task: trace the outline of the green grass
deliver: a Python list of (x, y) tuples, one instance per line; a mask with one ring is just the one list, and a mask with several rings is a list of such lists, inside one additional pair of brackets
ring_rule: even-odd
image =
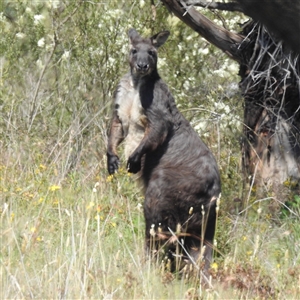
[[(199, 38), (197, 34), (180, 22), (176, 22), (160, 4), (156, 8), (156, 21), (148, 4), (143, 7), (140, 1), (121, 2), (115, 0), (103, 1), (29, 1), (3, 1), (1, 20), (2, 36), (0, 74), (0, 274), (0, 299), (297, 299), (300, 292), (300, 227), (299, 195), (288, 195), (288, 207), (271, 214), (268, 208), (274, 197), (270, 195), (260, 197), (255, 195), (255, 188), (246, 186), (241, 170), (240, 140), (242, 136), (243, 102), (240, 95), (230, 88), (239, 81), (236, 68), (228, 57)], [(108, 177), (106, 169), (106, 142), (112, 96), (119, 79), (128, 67), (126, 62), (128, 42), (126, 32), (133, 26), (144, 34), (155, 33), (167, 28), (173, 33), (167, 44), (160, 52), (160, 72), (172, 91), (179, 107), (216, 156), (222, 178), (222, 195), (216, 234), (214, 257), (211, 272), (211, 287), (203, 287), (196, 276), (180, 277), (167, 271), (160, 261), (153, 263), (144, 254), (144, 219), (141, 207), (143, 196), (134, 179), (123, 169), (115, 177)], [(292, 188), (293, 182), (286, 180), (285, 185)], [(45, 47), (38, 46), (42, 38)], [(41, 20), (35, 23), (35, 16)]]
[(88, 178), (74, 172), (61, 182), (56, 184), (57, 169), (53, 166), (35, 162), (17, 164), (9, 160), (1, 163), (1, 284), (1, 299), (53, 298), (78, 299), (264, 299), (296, 299), (299, 292), (299, 266), (300, 230), (299, 215), (295, 214), (275, 223), (265, 211), (254, 211), (246, 217), (228, 214), (225, 210), (230, 199), (222, 198), (216, 238), (215, 261), (212, 266), (211, 289), (203, 288), (196, 277), (178, 278), (166, 270), (160, 262), (151, 263), (144, 254), (144, 222), (141, 207), (142, 195), (133, 178), (121, 170), (119, 174), (113, 177), (100, 176), (95, 173)]

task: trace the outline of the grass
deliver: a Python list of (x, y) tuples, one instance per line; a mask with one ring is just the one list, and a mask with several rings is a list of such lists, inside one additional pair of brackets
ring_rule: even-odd
[(248, 215), (228, 214), (225, 209), (230, 199), (222, 198), (216, 238), (215, 260), (212, 266), (212, 288), (206, 289), (199, 284), (198, 278), (176, 278), (176, 274), (171, 274), (160, 262), (151, 263), (144, 254), (144, 223), (141, 205), (143, 199), (132, 177), (127, 175), (123, 169), (114, 177), (99, 176), (97, 172), (88, 178), (79, 173), (73, 172), (64, 181), (60, 180), (55, 166), (44, 164), (34, 158), (22, 162), (9, 159), (1, 162), (1, 292), (0, 299), (25, 299), (29, 298), (42, 299), (56, 298), (63, 299), (258, 299), (295, 299), (300, 291), (300, 272), (299, 268), (300, 238), (299, 212), (275, 223), (265, 210), (248, 208)]
[[(182, 24), (168, 24), (167, 12), (158, 6), (156, 22), (147, 9), (141, 9), (138, 1), (131, 1), (131, 5), (120, 5), (120, 1), (64, 1), (56, 8), (41, 1), (11, 1), (5, 6), (5, 14), (10, 15), (13, 22), (2, 17), (4, 55), (1, 59), (0, 144), (0, 299), (297, 299), (300, 292), (300, 227), (299, 194), (282, 215), (269, 214), (268, 205), (274, 197), (270, 195), (266, 198), (255, 196), (254, 187), (244, 187), (241, 172), (240, 144), (243, 104), (239, 95), (230, 94), (229, 84), (238, 82), (239, 78), (217, 77), (215, 71), (224, 69), (230, 64), (225, 56), (210, 47), (209, 55), (197, 53), (199, 49), (207, 50), (207, 45)], [(126, 69), (127, 38), (125, 33), (130, 27), (157, 32), (169, 26), (173, 33), (168, 46), (160, 51), (160, 58), (167, 58), (166, 65), (160, 68), (174, 95), (181, 110), (201, 135), (216, 156), (222, 177), (222, 195), (217, 226), (214, 256), (211, 272), (211, 287), (203, 287), (196, 276), (185, 277), (170, 273), (160, 261), (152, 263), (144, 254), (144, 220), (141, 206), (143, 199), (140, 189), (126, 171), (122, 169), (115, 177), (107, 176), (105, 147), (112, 95), (117, 82)], [(44, 21), (34, 22), (34, 15), (44, 15)], [(45, 41), (45, 47), (37, 46), (42, 37)], [(288, 188), (293, 183), (286, 181)]]

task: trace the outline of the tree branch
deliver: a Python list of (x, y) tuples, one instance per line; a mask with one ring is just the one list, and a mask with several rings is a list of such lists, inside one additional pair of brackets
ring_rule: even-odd
[(240, 62), (242, 58), (241, 56), (242, 44), (247, 44), (248, 40), (243, 36), (239, 34), (233, 33), (227, 30), (222, 27), (217, 25), (200, 13), (192, 6), (187, 6), (184, 0), (162, 0), (162, 1), (170, 11), (174, 13), (177, 17), (198, 33), (208, 41), (223, 51), (229, 56), (236, 61)]
[(210, 9), (224, 10), (229, 11), (235, 11), (244, 12), (238, 2), (230, 2), (226, 3), (222, 2), (209, 2), (202, 0), (185, 0), (186, 5), (191, 6), (197, 6)]

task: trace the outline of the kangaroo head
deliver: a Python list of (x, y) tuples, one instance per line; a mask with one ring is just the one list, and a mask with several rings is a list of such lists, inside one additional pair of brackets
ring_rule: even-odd
[(156, 34), (150, 38), (145, 38), (141, 37), (135, 29), (130, 29), (129, 31), (130, 49), (129, 60), (132, 74), (136, 76), (141, 77), (151, 74), (156, 69), (157, 65), (157, 49), (165, 43), (169, 36), (170, 32), (168, 31), (163, 31)]

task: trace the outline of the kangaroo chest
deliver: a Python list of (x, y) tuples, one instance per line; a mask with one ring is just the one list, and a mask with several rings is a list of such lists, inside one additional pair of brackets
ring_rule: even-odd
[(141, 104), (139, 93), (134, 87), (130, 74), (126, 74), (121, 80), (115, 100), (115, 108), (118, 116), (122, 124), (123, 131), (125, 139), (125, 156), (127, 159), (137, 146), (138, 146), (144, 135), (146, 122), (146, 118), (144, 110)]

